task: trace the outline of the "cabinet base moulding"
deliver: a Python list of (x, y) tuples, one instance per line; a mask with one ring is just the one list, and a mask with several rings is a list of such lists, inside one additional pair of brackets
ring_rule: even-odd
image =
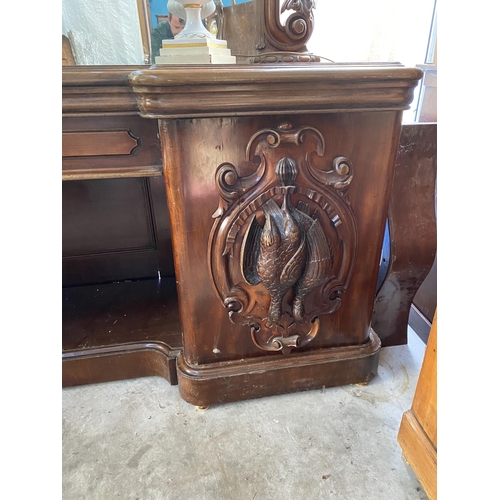
[(208, 406), (250, 399), (337, 386), (369, 382), (377, 373), (381, 343), (375, 332), (371, 330), (368, 342), (362, 345), (327, 348), (279, 357), (273, 356), (193, 366), (187, 363), (182, 353), (177, 358), (177, 374), (180, 394), (183, 399), (196, 406)]
[(172, 385), (177, 385), (177, 380), (175, 360), (180, 351), (177, 347), (173, 349), (160, 342), (150, 342), (114, 346), (63, 353), (62, 366), (62, 387), (68, 387), (144, 377), (155, 376), (163, 377)]

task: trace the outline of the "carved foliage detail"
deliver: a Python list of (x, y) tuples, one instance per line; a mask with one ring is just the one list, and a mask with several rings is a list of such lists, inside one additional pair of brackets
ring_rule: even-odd
[(310, 127), (292, 128), (291, 123), (285, 122), (276, 129), (264, 129), (257, 132), (249, 141), (246, 152), (246, 161), (256, 157), (254, 172), (248, 176), (239, 176), (236, 167), (226, 162), (217, 168), (215, 179), (221, 196), (219, 206), (213, 215), (215, 220), (210, 237), (209, 260), (214, 286), (233, 323), (249, 326), (252, 339), (259, 348), (286, 353), (311, 341), (319, 331), (321, 315), (333, 313), (340, 306), (341, 296), (349, 282), (356, 250), (356, 233), (354, 219), (345, 194), (354, 173), (350, 159), (340, 156), (333, 160), (333, 167), (330, 171), (318, 170), (311, 162), (309, 155), (313, 152), (322, 157), (324, 153), (324, 138), (317, 129)]

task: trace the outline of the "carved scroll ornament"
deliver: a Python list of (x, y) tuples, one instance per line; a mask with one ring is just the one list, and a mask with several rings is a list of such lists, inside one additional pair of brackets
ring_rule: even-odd
[[(313, 9), (315, 8), (315, 0), (286, 0), (282, 3), (280, 9), (280, 0), (264, 0), (265, 10), (265, 32), (266, 38), (270, 45), (281, 51), (298, 52), (302, 52), (307, 50), (305, 46), (313, 31), (314, 23)], [(291, 11), (283, 26), (281, 22), (280, 15), (287, 11)]]
[(332, 160), (332, 170), (326, 171), (317, 169), (311, 162), (311, 153), (324, 156), (324, 138), (318, 130), (308, 126), (292, 129), (290, 122), (284, 122), (276, 129), (263, 129), (254, 134), (247, 145), (246, 163), (255, 167), (253, 173), (242, 177), (231, 163), (223, 163), (218, 167), (215, 178), (220, 194), (219, 206), (213, 215), (215, 220), (211, 233), (209, 247), (209, 261), (214, 286), (233, 323), (249, 326), (253, 342), (261, 349), (286, 353), (311, 341), (319, 331), (321, 315), (333, 313), (340, 307), (341, 297), (349, 282), (356, 251), (356, 229), (346, 192), (354, 174), (352, 163), (347, 157), (339, 156)]

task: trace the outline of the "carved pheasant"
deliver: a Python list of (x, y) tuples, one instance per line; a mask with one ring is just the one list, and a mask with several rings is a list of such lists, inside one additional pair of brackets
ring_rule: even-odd
[[(311, 290), (327, 280), (331, 269), (332, 257), (330, 246), (318, 220), (309, 216), (310, 206), (300, 201), (296, 209), (291, 203), (288, 190), (284, 195), (281, 209), (272, 198), (262, 206), (265, 217), (265, 223), (263, 229), (256, 220), (258, 215), (254, 214), (243, 242), (241, 268), (246, 281), (253, 286), (261, 282), (269, 292), (271, 299), (268, 314), (268, 322), (277, 323), (282, 315), (282, 300), (290, 288), (294, 287), (295, 293), (293, 305), (293, 315), (295, 320), (302, 321), (304, 314), (304, 299)], [(276, 173), (283, 186), (291, 186), (295, 181), (298, 171), (295, 161), (285, 157), (277, 163)]]
[(274, 323), (280, 320), (282, 313), (282, 300), (287, 291), (298, 281), (304, 269), (306, 254), (306, 245), (303, 228), (300, 223), (293, 215), (289, 208), (288, 195), (285, 195), (281, 210), (272, 199), (264, 206), (266, 221), (261, 236), (259, 254), (257, 261), (256, 272), (262, 283), (270, 293), (271, 301), (269, 308), (268, 318), (269, 322)]

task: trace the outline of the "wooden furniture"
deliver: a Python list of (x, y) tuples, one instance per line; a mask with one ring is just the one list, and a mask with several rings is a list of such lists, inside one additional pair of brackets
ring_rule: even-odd
[(381, 342), (370, 326), (382, 243), (403, 110), (411, 103), (413, 90), (423, 72), (395, 65), (365, 65), (347, 66), (317, 65), (293, 66), (177, 67), (136, 71), (129, 76), (142, 116), (158, 120), (172, 229), (174, 258), (184, 350), (178, 357), (179, 390), (184, 399), (199, 406), (335, 385), (368, 382), (376, 373)]
[[(282, 4), (293, 12), (282, 26), (278, 0), (252, 1), (259, 14), (259, 42), (247, 65), (154, 68), (138, 67), (94, 67), (63, 70), (64, 275), (63, 306), (63, 384), (70, 385), (157, 374), (178, 385), (183, 399), (200, 406), (349, 383), (366, 383), (376, 374), (381, 340), (370, 327), (402, 115), (423, 72), (396, 64), (319, 65), (305, 47), (313, 26), (311, 2)], [(167, 202), (172, 226), (164, 222)], [(221, 31), (232, 29), (229, 15)], [(167, 198), (160, 193), (164, 174)]]
[(379, 336), (383, 346), (403, 345), (407, 343), (407, 331), (411, 306), (417, 292), (429, 273), (435, 260), (436, 250), (436, 223), (435, 200), (437, 160), (437, 125), (432, 123), (403, 124), (396, 162), (388, 214), (390, 245), (387, 274), (377, 295), (373, 311), (372, 326)]
[(398, 441), (405, 457), (411, 466), (422, 485), (430, 500), (435, 500), (437, 496), (437, 313), (436, 311), (432, 325), (411, 409), (404, 413), (398, 435)]
[(163, 376), (172, 383), (176, 383), (175, 358), (181, 347), (180, 325), (175, 287), (170, 229), (161, 164), (160, 147), (156, 122), (139, 117), (135, 96), (128, 85), (128, 75), (135, 67), (86, 67), (63, 68), (62, 166), (63, 242), (63, 305), (62, 309), (63, 385), (67, 386), (151, 375)]

